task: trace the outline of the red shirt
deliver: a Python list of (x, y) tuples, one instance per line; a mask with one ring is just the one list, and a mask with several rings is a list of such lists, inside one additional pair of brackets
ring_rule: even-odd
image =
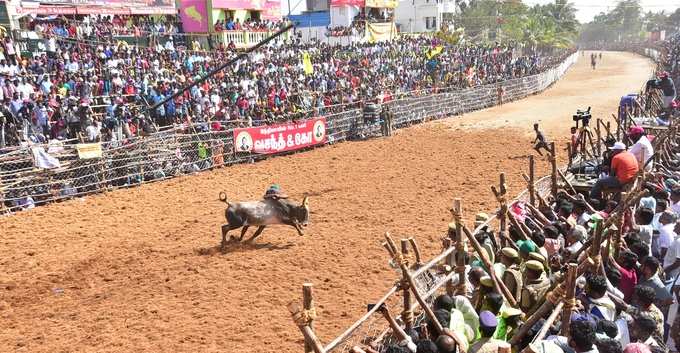
[(635, 178), (639, 169), (637, 160), (635, 156), (631, 153), (627, 151), (623, 151), (618, 154), (612, 158), (611, 164), (611, 168), (614, 173), (621, 184), (626, 184), (631, 181)]
[(628, 270), (620, 266), (616, 266), (619, 271), (621, 275), (621, 279), (619, 285), (619, 290), (623, 293), (624, 297), (624, 301), (630, 302), (634, 292), (634, 289), (637, 284), (637, 274), (635, 270)]

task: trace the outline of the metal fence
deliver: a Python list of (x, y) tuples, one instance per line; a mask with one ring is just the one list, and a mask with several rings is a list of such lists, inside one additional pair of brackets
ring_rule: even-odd
[[(117, 188), (134, 186), (142, 183), (162, 180), (184, 174), (188, 174), (236, 163), (251, 162), (268, 156), (233, 152), (233, 130), (203, 132), (186, 128), (169, 130), (144, 137), (135, 137), (122, 142), (105, 142), (101, 144), (102, 154), (100, 158), (80, 159), (74, 144), (51, 144), (9, 148), (0, 151), (0, 208), (5, 214), (26, 208), (30, 200), (37, 205)], [(404, 97), (387, 103), (395, 117), (393, 123), (397, 128), (430, 120), (447, 117), (492, 106), (498, 102), (498, 83), (445, 93), (414, 92)], [(504, 101), (516, 100), (542, 91), (558, 80), (577, 59), (578, 54), (572, 54), (558, 65), (542, 73), (499, 83), (505, 88)], [(330, 144), (350, 139), (360, 133), (363, 126), (363, 113), (359, 108), (326, 115), (328, 139), (326, 143)], [(36, 168), (33, 153), (35, 148), (41, 148), (59, 161), (61, 167), (53, 169)]]

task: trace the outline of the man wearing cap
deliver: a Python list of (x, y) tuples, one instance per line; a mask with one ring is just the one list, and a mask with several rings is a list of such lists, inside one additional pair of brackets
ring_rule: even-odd
[(634, 126), (629, 129), (628, 134), (629, 138), (635, 143), (630, 148), (629, 152), (633, 154), (636, 158), (639, 166), (644, 166), (645, 171), (651, 171), (654, 163), (650, 160), (654, 153), (653, 147), (651, 143), (647, 137), (644, 130), (641, 126)]
[(530, 260), (526, 262), (526, 282), (522, 290), (520, 304), (520, 308), (528, 317), (537, 309), (537, 305), (542, 297), (546, 294), (550, 286), (550, 281), (544, 274), (544, 266), (541, 262), (534, 260)]
[(593, 199), (601, 200), (602, 196), (602, 188), (608, 188), (619, 189), (634, 180), (639, 170), (637, 160), (634, 155), (626, 150), (626, 146), (621, 142), (616, 142), (611, 148), (611, 164), (609, 170), (609, 176), (598, 179), (591, 190), (590, 197)]
[(492, 338), (492, 337), (496, 330), (498, 323), (496, 316), (489, 311), (482, 311), (479, 316), (480, 324), (479, 331), (480, 329), (481, 339), (476, 342), (469, 348), (468, 353), (497, 353), (500, 346), (501, 347), (509, 347), (508, 343)]
[(506, 268), (501, 278), (503, 282), (515, 299), (520, 298), (522, 286), (522, 274), (518, 265), (519, 255), (517, 251), (509, 247), (501, 249), (500, 261)]
[(662, 90), (662, 97), (664, 108), (668, 109), (675, 98), (676, 94), (676, 89), (673, 80), (669, 76), (669, 72), (663, 71), (658, 74), (658, 79), (648, 81), (647, 85), (647, 89), (653, 88)]

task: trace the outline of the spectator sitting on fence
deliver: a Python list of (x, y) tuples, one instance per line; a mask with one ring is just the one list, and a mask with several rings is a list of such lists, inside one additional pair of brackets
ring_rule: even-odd
[(598, 200), (602, 198), (602, 191), (605, 187), (619, 193), (624, 186), (633, 181), (637, 175), (638, 169), (638, 164), (634, 155), (626, 150), (626, 146), (621, 142), (616, 142), (611, 148), (611, 164), (609, 167), (609, 175), (597, 180), (590, 193), (590, 197)]

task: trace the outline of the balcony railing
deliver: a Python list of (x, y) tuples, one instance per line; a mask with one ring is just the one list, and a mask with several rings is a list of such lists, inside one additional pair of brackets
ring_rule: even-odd
[[(237, 30), (230, 31), (224, 31), (219, 33), (225, 45), (229, 45), (232, 41), (237, 48), (247, 48), (253, 46), (271, 35), (276, 32), (272, 31), (259, 31)], [(288, 39), (288, 33), (285, 33), (282, 35), (282, 39)]]

